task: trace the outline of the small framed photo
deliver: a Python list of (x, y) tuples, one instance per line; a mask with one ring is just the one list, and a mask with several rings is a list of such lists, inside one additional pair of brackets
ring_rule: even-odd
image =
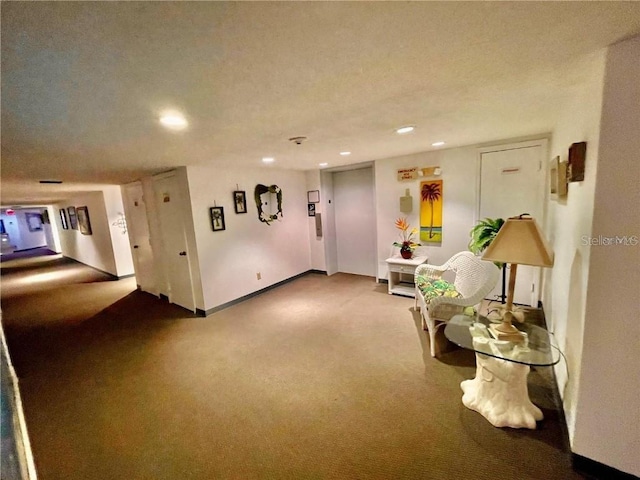
[(234, 204), (235, 214), (247, 213), (246, 199), (246, 195), (245, 191), (233, 191)]
[(213, 231), (221, 231), (225, 230), (224, 210), (223, 207), (211, 207), (210, 210), (211, 223)]
[(69, 228), (67, 220), (67, 213), (65, 209), (59, 209), (60, 220), (61, 224), (63, 230), (68, 230)]
[(71, 207), (67, 207), (67, 211), (69, 219), (69, 224), (71, 229), (78, 229), (77, 223), (76, 208), (73, 206), (69, 206)]
[(88, 211), (88, 207), (84, 206), (76, 208), (78, 227), (81, 233), (85, 235), (92, 235), (92, 231)]
[(308, 203), (319, 203), (320, 201), (319, 191), (318, 190), (314, 190), (312, 191), (308, 191), (307, 193), (308, 199)]
[(309, 203), (308, 206), (308, 216), (313, 217), (315, 216), (316, 212), (316, 205), (313, 203)]

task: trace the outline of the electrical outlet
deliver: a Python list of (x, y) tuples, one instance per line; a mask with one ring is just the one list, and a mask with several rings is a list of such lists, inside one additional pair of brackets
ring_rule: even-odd
[(256, 273), (257, 280), (261, 280), (261, 273), (259, 272)]

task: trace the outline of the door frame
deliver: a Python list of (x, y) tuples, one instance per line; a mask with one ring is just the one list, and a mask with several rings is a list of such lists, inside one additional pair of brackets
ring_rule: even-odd
[[(377, 215), (376, 190), (376, 171), (374, 162), (363, 162), (361, 163), (321, 170), (321, 188), (323, 192), (325, 211), (323, 219), (325, 230), (325, 262), (328, 277), (339, 272), (337, 254), (337, 233), (335, 221), (335, 205), (334, 184), (335, 174), (347, 171), (370, 168), (372, 173), (372, 181), (371, 186), (373, 194), (373, 205), (374, 219)], [(378, 253), (377, 222), (374, 222), (374, 273), (374, 277), (378, 282)]]

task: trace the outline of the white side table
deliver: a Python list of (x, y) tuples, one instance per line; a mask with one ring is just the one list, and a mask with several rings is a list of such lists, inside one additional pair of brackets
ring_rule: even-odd
[(398, 254), (386, 259), (389, 273), (388, 278), (388, 293), (411, 297), (415, 298), (415, 291), (414, 276), (416, 268), (421, 264), (426, 263), (428, 259), (427, 255), (417, 256), (410, 259), (404, 259)]

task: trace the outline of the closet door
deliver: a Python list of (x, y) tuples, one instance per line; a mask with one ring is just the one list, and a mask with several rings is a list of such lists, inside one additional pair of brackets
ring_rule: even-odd
[(164, 255), (162, 260), (169, 290), (168, 295), (169, 301), (195, 312), (195, 299), (185, 227), (183, 219), (187, 200), (183, 196), (184, 187), (174, 175), (166, 174), (154, 177), (154, 185), (162, 235), (163, 251)]
[[(480, 152), (480, 188), (479, 219), (500, 217), (504, 219), (526, 213), (530, 214), (542, 228), (544, 227), (543, 212), (545, 172), (542, 166), (546, 148), (546, 143), (507, 149)], [(540, 267), (518, 266), (514, 302), (523, 305), (536, 306), (540, 296)], [(486, 298), (493, 299), (501, 296), (502, 280), (499, 280), (498, 285)]]

